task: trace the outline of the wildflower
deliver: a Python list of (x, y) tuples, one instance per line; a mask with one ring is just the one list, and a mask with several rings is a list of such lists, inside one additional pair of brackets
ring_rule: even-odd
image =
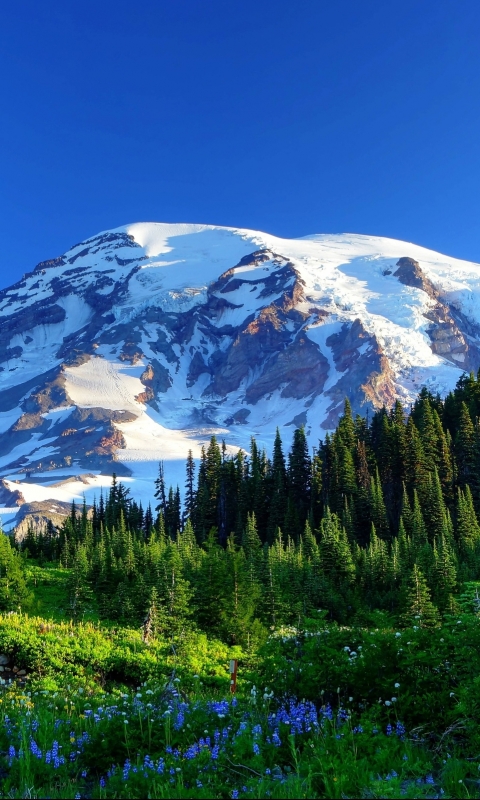
[(426, 776), (425, 781), (426, 784), (433, 785), (435, 782), (433, 776), (430, 774)]
[(396, 682), (394, 685), (394, 688), (400, 688), (400, 683)]
[(391, 701), (387, 701), (389, 700), (385, 701), (385, 705), (388, 706), (392, 705), (391, 704)]
[(396, 632), (395, 635), (396, 638), (401, 637), (401, 633), (400, 632)]
[(237, 800), (238, 796), (239, 798), (239, 793), (238, 789), (233, 789), (231, 795), (232, 800)]
[(397, 699), (396, 697), (392, 697), (391, 700), (392, 703), (394, 703), (398, 700)]
[(103, 788), (106, 786), (106, 782), (104, 777), (101, 777), (99, 781), (99, 785), (102, 789)]

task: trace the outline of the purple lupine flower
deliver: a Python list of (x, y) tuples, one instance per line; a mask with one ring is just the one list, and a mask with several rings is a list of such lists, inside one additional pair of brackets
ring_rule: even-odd
[(30, 737), (29, 747), (31, 752), (36, 758), (41, 759), (42, 757), (42, 752), (41, 750), (33, 738), (34, 737)]

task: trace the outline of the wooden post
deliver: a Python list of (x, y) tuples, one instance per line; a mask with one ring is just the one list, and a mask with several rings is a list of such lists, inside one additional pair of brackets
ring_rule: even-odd
[(230, 691), (233, 695), (236, 691), (237, 685), (237, 678), (238, 660), (230, 660)]

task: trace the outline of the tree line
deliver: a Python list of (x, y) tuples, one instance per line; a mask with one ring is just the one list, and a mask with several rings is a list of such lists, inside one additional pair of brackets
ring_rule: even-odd
[(109, 493), (90, 510), (73, 506), (70, 516), (58, 531), (50, 523), (42, 533), (31, 531), (19, 546), (32, 557), (56, 561), (70, 570), (70, 612), (76, 617), (95, 600), (102, 615), (126, 624), (146, 624), (150, 633), (173, 635), (193, 625), (231, 642), (252, 643), (281, 625), (296, 624), (321, 610), (337, 621), (368, 621), (370, 614), (383, 610), (398, 621), (417, 620), (419, 625), (435, 625), (441, 615), (455, 610), (458, 595), (465, 583), (480, 578), (480, 375), (464, 375), (444, 401), (424, 388), (408, 410), (398, 400), (390, 411), (384, 408), (369, 417), (353, 416), (347, 399), (337, 428), (310, 453), (304, 428), (295, 429), (292, 445), (286, 456), (278, 429), (271, 456), (252, 439), (249, 455), (241, 450), (231, 457), (214, 436), (202, 451), (198, 468), (189, 452), (183, 508), (179, 488), (167, 487), (162, 463), (155, 484), (156, 509), (143, 509), (115, 477)]

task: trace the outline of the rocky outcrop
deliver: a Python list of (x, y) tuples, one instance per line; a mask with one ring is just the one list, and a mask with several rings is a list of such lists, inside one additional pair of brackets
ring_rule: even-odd
[(468, 371), (472, 370), (477, 371), (480, 365), (480, 350), (477, 343), (469, 341), (470, 337), (478, 336), (479, 332), (478, 326), (472, 325), (461, 312), (453, 307), (442, 297), (440, 293), (423, 271), (417, 261), (408, 257), (402, 257), (397, 263), (397, 269), (394, 274), (403, 284), (423, 290), (435, 303), (424, 315), (431, 323), (427, 330), (431, 343), (431, 348), (434, 353), (448, 360), (457, 366)]
[(63, 365), (56, 371), (56, 375), (50, 379), (45, 381), (43, 385), (37, 392), (33, 393), (23, 401), (22, 407), (25, 412), (31, 415), (36, 415), (45, 413), (55, 408), (68, 406), (72, 404), (66, 393), (65, 386), (66, 381), (63, 369)]
[(8, 508), (12, 508), (16, 506), (21, 506), (25, 503), (25, 499), (20, 489), (12, 489), (4, 479), (0, 479), (0, 505)]
[[(15, 539), (20, 544), (28, 534), (29, 529), (33, 529), (36, 532), (43, 532), (48, 522), (51, 522), (56, 529), (61, 527), (71, 512), (71, 504), (56, 500), (49, 500), (47, 501), (25, 503), (19, 511), (13, 521), (13, 527)], [(91, 508), (87, 506), (87, 515), (91, 516)]]
[(428, 277), (423, 272), (418, 262), (409, 257), (401, 257), (396, 264), (397, 269), (394, 273), (398, 280), (405, 285), (421, 289), (429, 295), (433, 299), (438, 299), (438, 292)]
[(187, 387), (192, 387), (197, 381), (200, 376), (205, 373), (211, 374), (211, 369), (207, 366), (201, 353), (197, 350), (196, 350), (190, 363), (186, 381)]
[(263, 371), (269, 359), (278, 356), (279, 352), (285, 348), (292, 338), (291, 332), (286, 328), (285, 319), (280, 319), (278, 309), (269, 307), (260, 312), (257, 318), (247, 325), (245, 329), (240, 331), (226, 352), (219, 351), (210, 358), (209, 365), (213, 380), (204, 392), (204, 396), (213, 395), (224, 395), (237, 390), (244, 381)]
[(321, 426), (327, 430), (335, 427), (342, 412), (345, 397), (349, 398), (354, 413), (364, 414), (368, 407), (375, 409), (384, 406), (391, 406), (395, 399), (396, 395), (393, 377), (389, 364), (376, 337), (368, 333), (360, 319), (356, 318), (352, 324), (345, 323), (340, 332), (329, 337), (326, 343), (332, 350), (336, 369), (343, 374), (335, 386), (325, 393), (332, 399), (327, 417)]
[(322, 354), (317, 345), (301, 332), (290, 345), (271, 360), (260, 377), (255, 380), (247, 389), (245, 394), (247, 402), (255, 404), (263, 397), (273, 393), (276, 389), (281, 387), (281, 396), (285, 398), (307, 398), (321, 394), (328, 376), (329, 366), (327, 358)]
[(437, 303), (433, 308), (423, 315), (433, 323), (426, 329), (431, 339), (431, 348), (433, 352), (465, 368), (469, 368), (469, 348), (466, 339), (456, 324), (447, 306), (441, 303)]

